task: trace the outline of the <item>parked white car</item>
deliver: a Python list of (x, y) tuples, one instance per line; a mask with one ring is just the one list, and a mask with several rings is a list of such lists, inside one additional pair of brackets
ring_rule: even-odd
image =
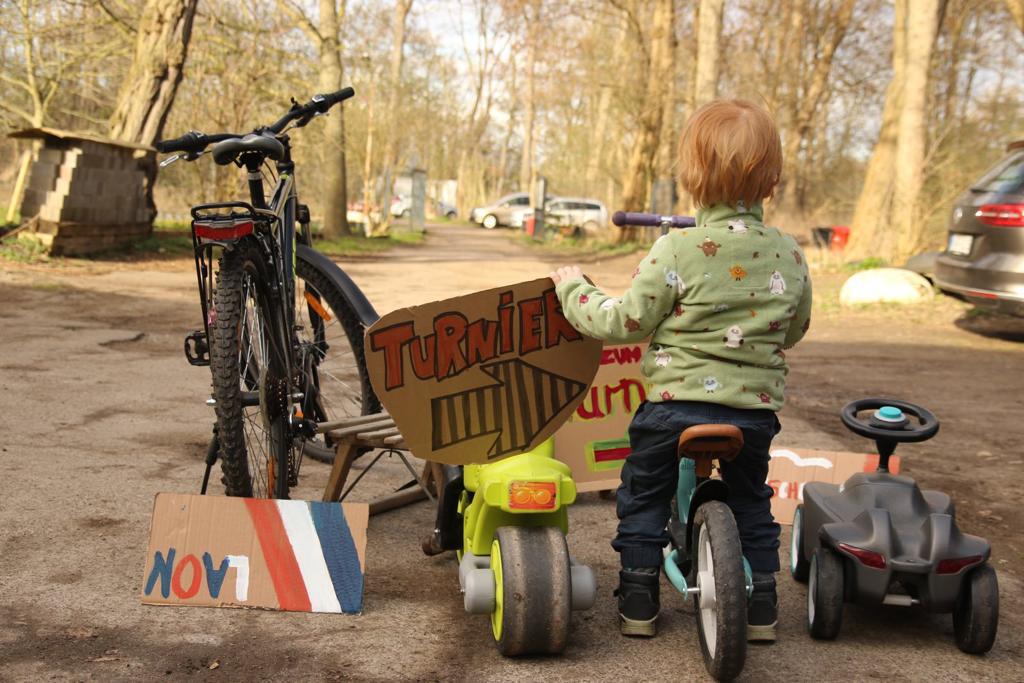
[[(545, 221), (550, 225), (560, 227), (568, 233), (589, 237), (596, 237), (608, 224), (608, 209), (598, 200), (586, 198), (564, 197), (554, 197), (549, 199), (545, 207)], [(509, 218), (511, 227), (521, 228), (525, 218), (533, 213), (532, 207), (524, 207), (513, 212)]]

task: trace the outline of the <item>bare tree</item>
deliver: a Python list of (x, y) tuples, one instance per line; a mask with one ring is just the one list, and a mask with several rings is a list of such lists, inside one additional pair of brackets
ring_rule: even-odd
[(719, 67), (721, 59), (720, 43), (724, 0), (700, 0), (697, 6), (696, 24), (697, 44), (697, 56), (692, 84), (691, 99), (692, 108), (695, 109), (717, 97), (719, 78)]
[[(328, 239), (351, 234), (347, 218), (347, 182), (346, 147), (343, 104), (338, 104), (332, 111), (324, 127), (325, 143), (323, 166), (323, 233)], [(339, 5), (338, 0), (319, 0), (319, 20), (316, 24), (293, 0), (279, 0), (282, 6), (297, 22), (317, 47), (319, 56), (318, 89), (324, 93), (337, 91), (344, 87), (344, 74), (341, 56), (340, 37), (341, 24), (345, 11), (345, 0)]]
[[(623, 181), (623, 189), (621, 203), (624, 210), (644, 210), (652, 178), (655, 158), (657, 153), (668, 91), (668, 84), (673, 75), (673, 66), (675, 39), (674, 4), (673, 0), (656, 0), (651, 19), (649, 35), (649, 58), (646, 76), (647, 86), (637, 135)], [(634, 227), (621, 230), (619, 241), (634, 241), (639, 235)]]
[(925, 171), (924, 164), (927, 148), (927, 106), (932, 53), (940, 20), (941, 0), (907, 0), (907, 28), (903, 99), (898, 125), (893, 204), (893, 225), (899, 235), (893, 256), (900, 258), (908, 257), (919, 247), (925, 221), (918, 220), (918, 198), (924, 182)]
[(1024, 0), (1006, 0), (1006, 4), (1008, 9), (1016, 24), (1022, 33), (1024, 33)]
[(894, 175), (893, 171), (896, 161), (898, 123), (902, 106), (906, 57), (906, 0), (896, 0), (892, 39), (892, 76), (886, 91), (879, 134), (867, 166), (865, 177), (852, 220), (848, 253), (854, 256), (889, 253), (892, 233), (888, 221), (891, 209)]
[(386, 142), (384, 147), (381, 198), (380, 202), (382, 229), (386, 231), (390, 227), (391, 219), (390, 208), (395, 169), (397, 161), (401, 117), (399, 110), (402, 99), (402, 70), (408, 17), (414, 0), (396, 0), (393, 11), (392, 26), (392, 41), (389, 61), (388, 86), (385, 115), (388, 121)]
[(161, 136), (163, 128), (183, 75), (198, 0), (148, 0), (138, 22), (135, 55), (131, 67), (121, 86), (114, 111), (110, 119), (109, 134), (111, 138), (126, 140), (147, 145), (151, 144)]

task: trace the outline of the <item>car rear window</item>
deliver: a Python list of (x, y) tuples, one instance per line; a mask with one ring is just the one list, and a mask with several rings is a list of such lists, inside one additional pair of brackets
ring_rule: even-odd
[(982, 193), (1015, 194), (1021, 192), (1024, 187), (1024, 152), (1018, 152), (1003, 160), (971, 187), (972, 191)]

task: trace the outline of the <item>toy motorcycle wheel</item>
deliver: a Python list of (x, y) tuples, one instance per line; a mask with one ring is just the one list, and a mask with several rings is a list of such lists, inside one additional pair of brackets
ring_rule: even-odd
[(735, 519), (727, 505), (720, 501), (710, 501), (700, 506), (695, 514), (693, 532), (695, 540), (695, 584), (699, 591), (694, 597), (700, 645), (707, 670), (716, 680), (732, 680), (742, 671), (746, 656), (747, 602), (742, 550)]
[(495, 609), (491, 616), (492, 633), (499, 651), (506, 656), (563, 652), (568, 639), (571, 607), (571, 572), (569, 555), (564, 535), (557, 527), (510, 527), (498, 527), (491, 551), (491, 567), (495, 576)]
[(833, 551), (824, 547), (819, 547), (811, 559), (809, 570), (809, 581), (807, 599), (807, 627), (812, 638), (830, 640), (837, 638), (841, 626), (844, 596), (844, 569), (842, 559)]
[(997, 631), (999, 612), (999, 597), (998, 584), (995, 570), (990, 565), (986, 564), (973, 569), (965, 578), (953, 612), (954, 633), (957, 646), (964, 652), (971, 654), (982, 654), (989, 651), (993, 646)]
[(803, 541), (804, 537), (803, 520), (803, 505), (798, 505), (795, 512), (792, 527), (790, 554), (790, 571), (793, 578), (797, 581), (803, 583), (808, 583), (809, 575), (810, 564), (803, 553)]

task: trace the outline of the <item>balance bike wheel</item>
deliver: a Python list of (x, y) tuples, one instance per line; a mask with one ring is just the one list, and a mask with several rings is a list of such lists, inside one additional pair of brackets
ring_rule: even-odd
[(743, 559), (738, 530), (732, 512), (723, 501), (709, 501), (699, 507), (694, 517), (693, 535), (695, 584), (700, 590), (694, 597), (700, 645), (707, 670), (716, 680), (731, 680), (740, 674), (744, 666), (747, 647), (747, 601)]
[(953, 619), (956, 644), (963, 652), (971, 654), (984, 654), (992, 648), (996, 636), (999, 614), (999, 593), (996, 572), (990, 565), (985, 564), (972, 570), (965, 578), (953, 612)]
[(842, 560), (835, 551), (825, 547), (819, 547), (811, 559), (809, 570), (809, 581), (807, 599), (807, 627), (812, 638), (830, 640), (837, 638), (841, 626), (844, 596), (844, 568)]
[(803, 553), (803, 541), (804, 537), (803, 518), (803, 505), (798, 505), (793, 519), (790, 550), (790, 568), (791, 576), (797, 581), (801, 583), (808, 583), (810, 564)]
[(491, 616), (492, 633), (498, 649), (505, 656), (562, 652), (567, 644), (571, 609), (571, 567), (565, 537), (558, 527), (519, 527), (508, 526), (498, 528), (491, 552), (491, 566), (495, 576), (495, 609)]

